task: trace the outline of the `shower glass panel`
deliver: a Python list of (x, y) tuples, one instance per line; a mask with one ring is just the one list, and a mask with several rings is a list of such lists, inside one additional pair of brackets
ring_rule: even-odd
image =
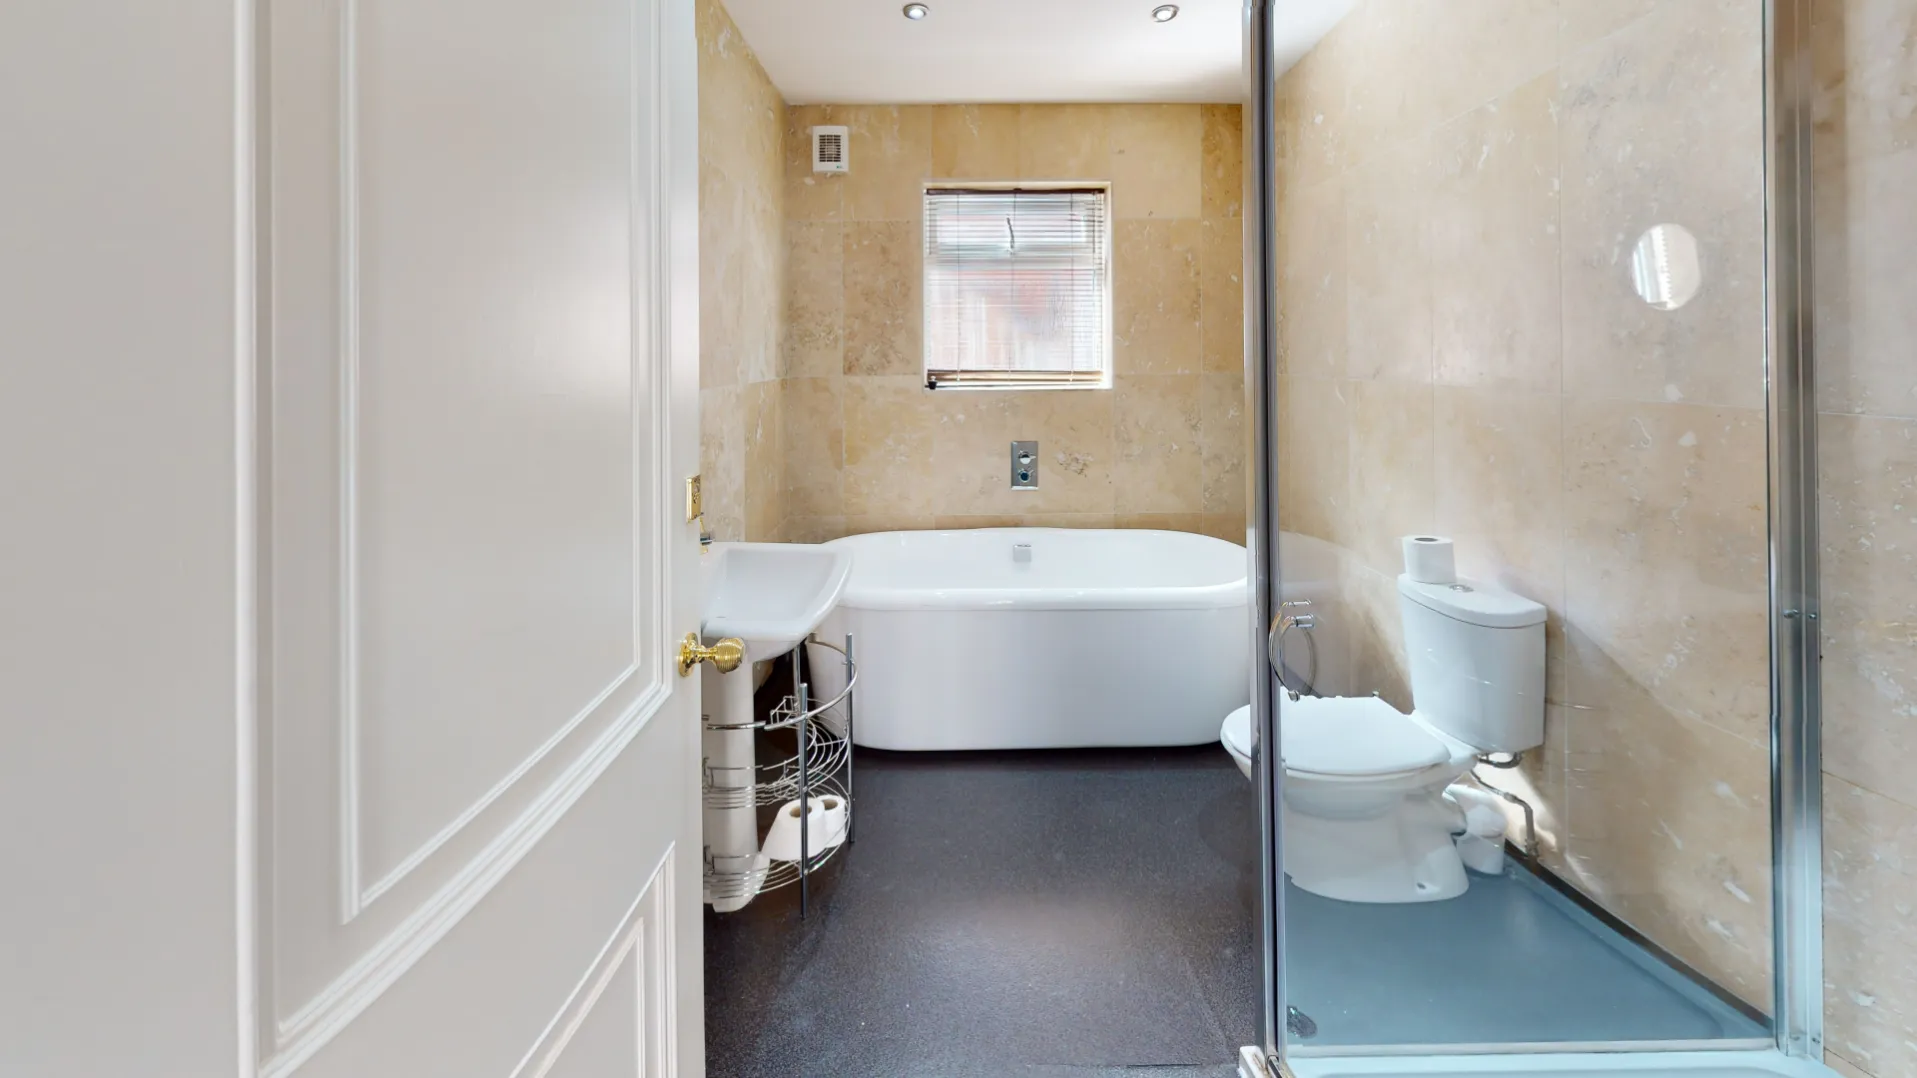
[(1408, 1045), (1768, 1044), (1773, 955), (1767, 570), (1764, 13), (1760, 0), (1361, 0), (1278, 21), (1275, 107), (1277, 356), (1272, 422), (1279, 535), (1284, 752), (1285, 992), (1294, 1054)]

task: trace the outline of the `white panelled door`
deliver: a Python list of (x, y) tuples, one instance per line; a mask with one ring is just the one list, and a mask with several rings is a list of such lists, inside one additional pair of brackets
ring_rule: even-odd
[(690, 0), (266, 0), (257, 6), (260, 587), (256, 984), (260, 1074), (342, 1078), (679, 1076), (701, 1074), (697, 689), (672, 663), (674, 641), (696, 628), (696, 529), (683, 519), (683, 480), (697, 471), (696, 56)]

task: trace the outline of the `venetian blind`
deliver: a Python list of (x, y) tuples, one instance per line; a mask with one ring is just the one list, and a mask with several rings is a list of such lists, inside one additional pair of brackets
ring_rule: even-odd
[(1110, 354), (1108, 190), (1101, 188), (1047, 189), (934, 188), (926, 191), (924, 206), (924, 343), (927, 385), (1106, 385)]

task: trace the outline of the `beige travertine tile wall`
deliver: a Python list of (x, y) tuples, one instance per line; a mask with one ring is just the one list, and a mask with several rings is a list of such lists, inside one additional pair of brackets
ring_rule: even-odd
[(1917, 699), (1917, 0), (1820, 0), (1814, 7), (1816, 255), (1816, 347), (1819, 376), (1826, 856), (1826, 1043), (1833, 1060), (1874, 1078), (1917, 1074)]
[[(1768, 1006), (1770, 969), (1761, 11), (1760, 0), (1366, 0), (1284, 77), (1280, 92), (1281, 512), (1285, 527), (1343, 547), (1345, 597), (1320, 623), (1350, 639), (1355, 681), (1327, 690), (1381, 693), (1409, 707), (1395, 587), (1402, 535), (1433, 530), (1458, 540), (1460, 568), (1547, 605), (1547, 743), (1519, 775), (1486, 776), (1524, 789), (1540, 808), (1546, 864), (1661, 945), (1757, 1006)], [(1635, 295), (1627, 267), (1636, 237), (1658, 222), (1681, 222), (1699, 236), (1709, 277), (1701, 295), (1679, 311), (1654, 311)]]
[(701, 367), (700, 388), (703, 494), (706, 528), (720, 540), (776, 540), (783, 537), (785, 483), (781, 456), (783, 403), (780, 360), (783, 317), (776, 299), (784, 290), (783, 201), (783, 139), (785, 104), (719, 0), (699, 0), (696, 18), (700, 51), (699, 78)]
[[(1239, 107), (1186, 105), (950, 105), (791, 107), (784, 140), (787, 265), (784, 436), (789, 536), (807, 541), (885, 529), (1013, 525), (1166, 528), (1206, 532), (1243, 542), (1246, 502)], [(1114, 207), (1114, 387), (1108, 391), (928, 391), (923, 386), (920, 322), (920, 210), (924, 180), (1110, 180)], [(849, 126), (849, 174), (816, 176), (809, 168), (809, 129), (824, 122)], [(1036, 492), (1008, 490), (1008, 442), (1027, 438), (1041, 441), (1041, 486)]]

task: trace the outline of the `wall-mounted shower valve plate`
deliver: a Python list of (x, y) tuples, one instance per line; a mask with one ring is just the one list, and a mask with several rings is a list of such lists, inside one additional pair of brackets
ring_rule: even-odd
[(1012, 489), (1036, 489), (1038, 485), (1038, 441), (1012, 441), (1010, 451), (1010, 485)]

